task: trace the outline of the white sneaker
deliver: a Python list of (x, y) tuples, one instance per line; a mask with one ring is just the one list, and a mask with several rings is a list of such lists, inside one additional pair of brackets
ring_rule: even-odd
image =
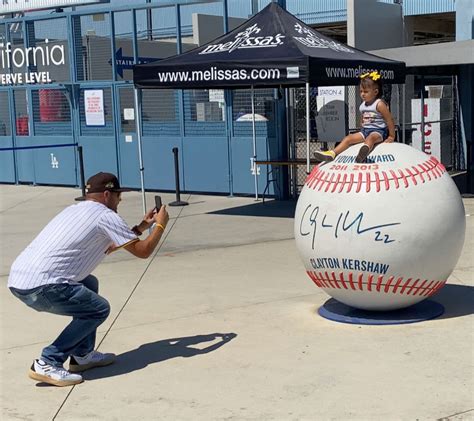
[(57, 386), (68, 386), (78, 384), (83, 382), (83, 379), (81, 375), (71, 373), (62, 367), (56, 367), (51, 365), (40, 359), (35, 359), (30, 369), (29, 373), (29, 377), (35, 380)]
[(69, 369), (70, 372), (81, 372), (91, 368), (96, 367), (105, 366), (113, 363), (115, 359), (115, 354), (111, 353), (103, 353), (94, 350), (82, 357), (76, 356), (71, 356), (70, 360)]

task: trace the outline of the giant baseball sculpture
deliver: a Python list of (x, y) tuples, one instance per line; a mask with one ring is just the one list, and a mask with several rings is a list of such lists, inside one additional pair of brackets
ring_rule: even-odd
[(317, 287), (321, 288), (338, 301), (355, 308), (367, 310), (396, 310), (412, 305), (436, 293), (445, 283), (455, 266), (462, 250), (465, 233), (465, 211), (457, 188), (441, 163), (435, 158), (403, 144), (381, 144), (374, 149), (363, 165), (354, 163), (360, 145), (351, 147), (333, 161), (315, 167), (307, 178), (296, 207), (294, 231), (297, 247), (309, 276)]

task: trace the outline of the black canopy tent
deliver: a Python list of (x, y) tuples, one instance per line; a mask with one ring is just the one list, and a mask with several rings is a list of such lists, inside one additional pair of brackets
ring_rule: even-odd
[[(287, 87), (306, 86), (306, 96), (309, 97), (309, 86), (358, 85), (361, 73), (376, 70), (381, 74), (382, 80), (387, 83), (403, 83), (405, 76), (405, 64), (373, 55), (337, 42), (319, 33), (296, 18), (277, 4), (272, 2), (260, 12), (232, 31), (204, 45), (182, 54), (165, 59), (134, 66), (133, 71), (135, 88), (215, 89), (236, 88), (252, 88), (252, 115), (255, 116), (253, 88), (258, 87)], [(306, 101), (307, 141), (309, 145), (309, 101)], [(253, 118), (253, 132), (254, 162), (256, 159), (255, 118)], [(309, 148), (307, 148), (307, 170), (309, 173)], [(138, 95), (135, 96), (138, 110)], [(255, 182), (257, 183), (257, 172), (255, 172)]]

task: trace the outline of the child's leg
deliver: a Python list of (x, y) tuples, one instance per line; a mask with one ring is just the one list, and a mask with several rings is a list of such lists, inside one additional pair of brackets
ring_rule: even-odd
[(371, 132), (366, 138), (364, 142), (364, 144), (360, 149), (358, 154), (356, 158), (356, 163), (361, 163), (365, 161), (367, 157), (373, 149), (375, 145), (375, 144), (380, 143), (383, 141), (383, 136), (378, 132)]
[(364, 141), (364, 138), (360, 131), (346, 136), (336, 147), (334, 150), (336, 156), (338, 155), (347, 149), (352, 145), (360, 143)]
[(360, 132), (354, 133), (346, 136), (341, 142), (334, 150), (326, 151), (318, 151), (314, 153), (315, 159), (325, 162), (329, 162), (335, 159), (336, 156), (345, 150), (350, 146), (354, 144), (360, 143), (364, 141), (364, 138)]

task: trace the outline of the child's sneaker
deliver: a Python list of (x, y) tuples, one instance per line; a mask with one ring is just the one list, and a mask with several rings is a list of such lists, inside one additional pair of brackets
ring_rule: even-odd
[(105, 366), (113, 363), (115, 359), (115, 354), (111, 353), (102, 353), (98, 351), (92, 351), (86, 355), (82, 357), (76, 356), (70, 356), (69, 372), (81, 372), (91, 368), (96, 367)]
[(330, 151), (318, 151), (314, 152), (314, 156), (316, 160), (323, 162), (330, 162), (334, 160), (336, 156), (335, 152), (332, 150), (328, 150)]
[(366, 159), (370, 152), (370, 150), (369, 146), (364, 144), (365, 145), (362, 145), (357, 156), (355, 160), (356, 163), (361, 163), (365, 162)]
[(30, 369), (29, 373), (29, 377), (35, 380), (57, 386), (68, 386), (78, 384), (83, 382), (82, 376), (78, 374), (73, 374), (66, 370), (62, 367), (56, 367), (49, 364), (40, 359), (35, 359)]

